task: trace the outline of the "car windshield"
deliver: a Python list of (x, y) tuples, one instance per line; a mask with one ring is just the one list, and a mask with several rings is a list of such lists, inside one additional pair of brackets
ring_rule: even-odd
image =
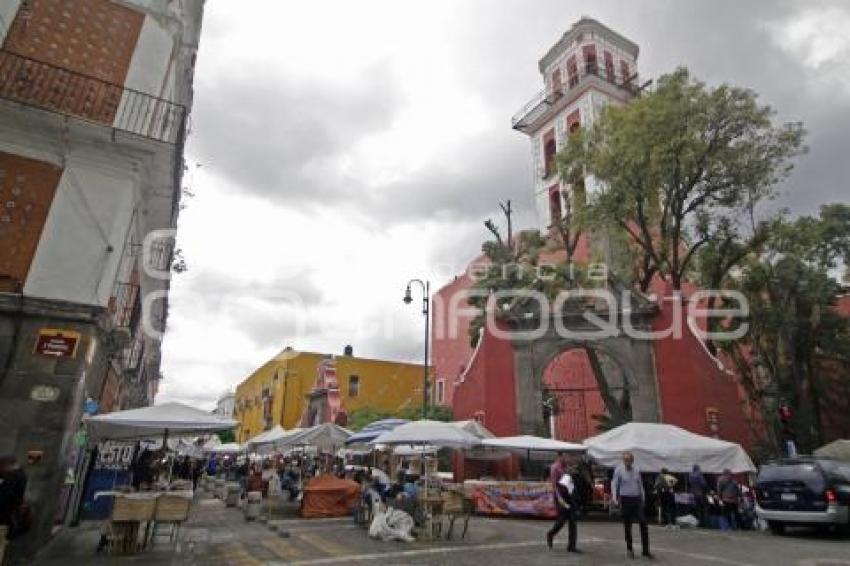
[(758, 476), (758, 483), (771, 482), (778, 482), (795, 481), (805, 483), (810, 489), (819, 490), (823, 489), (823, 476), (817, 465), (813, 463), (798, 463), (778, 463), (765, 465), (761, 470)]

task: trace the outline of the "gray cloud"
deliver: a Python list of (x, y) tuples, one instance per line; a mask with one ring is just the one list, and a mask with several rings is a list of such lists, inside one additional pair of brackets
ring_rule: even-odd
[(347, 147), (363, 136), (382, 131), (390, 124), (400, 103), (400, 96), (386, 64), (378, 64), (364, 74), (359, 82), (353, 84), (325, 83), (318, 81), (297, 81), (271, 73), (267, 66), (250, 65), (221, 73), (228, 78), (199, 84), (193, 115), (192, 153), (202, 164), (247, 192), (288, 203), (313, 202), (339, 196), (348, 191), (353, 199), (356, 187), (340, 185), (334, 182), (335, 161)]

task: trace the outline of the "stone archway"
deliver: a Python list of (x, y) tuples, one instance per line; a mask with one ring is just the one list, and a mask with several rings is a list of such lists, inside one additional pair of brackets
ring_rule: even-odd
[[(542, 336), (532, 340), (513, 339), (518, 434), (548, 436), (548, 427), (544, 421), (542, 408), (545, 371), (553, 359), (565, 351), (589, 348), (595, 350), (623, 371), (623, 379), (628, 386), (632, 420), (646, 422), (659, 422), (660, 418), (653, 342), (634, 338), (625, 334), (620, 323), (617, 335), (593, 340), (581, 340), (558, 334), (555, 324), (548, 324), (546, 332)], [(618, 322), (625, 316), (630, 317), (631, 327), (648, 331), (658, 308), (645, 301), (638, 301), (632, 296), (627, 314), (620, 309), (616, 314)], [(587, 321), (580, 311), (561, 315), (561, 324), (573, 332), (584, 331), (590, 333), (598, 328)], [(519, 330), (529, 330), (539, 323), (539, 318), (533, 319), (514, 319), (512, 326)], [(553, 322), (555, 316), (551, 314), (549, 322)]]

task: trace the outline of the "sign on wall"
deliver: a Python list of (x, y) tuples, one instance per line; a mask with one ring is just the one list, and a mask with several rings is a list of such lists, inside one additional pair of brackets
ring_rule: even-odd
[(57, 401), (61, 393), (59, 388), (47, 385), (36, 385), (31, 389), (30, 398), (35, 401), (44, 402), (53, 402)]
[(98, 444), (98, 455), (95, 468), (98, 469), (123, 470), (129, 468), (132, 462), (135, 444), (133, 443), (113, 441), (103, 441)]
[(34, 354), (56, 357), (57, 358), (75, 358), (77, 349), (81, 336), (79, 332), (68, 330), (43, 328), (45, 329), (40, 329), (34, 350)]

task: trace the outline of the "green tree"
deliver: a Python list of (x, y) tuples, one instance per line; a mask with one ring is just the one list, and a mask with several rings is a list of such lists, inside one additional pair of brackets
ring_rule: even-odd
[(216, 433), (222, 443), (231, 443), (236, 441), (233, 429), (224, 429)]
[(787, 401), (794, 411), (793, 433), (801, 451), (809, 452), (822, 441), (820, 407), (830, 399), (829, 389), (839, 379), (846, 380), (850, 366), (850, 321), (835, 310), (836, 301), (843, 290), (832, 272), (850, 260), (850, 207), (841, 203), (823, 206), (818, 217), (804, 216), (792, 221), (782, 218), (774, 219), (767, 230), (768, 237), (757, 254), (750, 255), (735, 275), (729, 276), (726, 285), (740, 290), (747, 298), (750, 312), (745, 321), (749, 326), (748, 334), (738, 340), (718, 344), (733, 360), (742, 384), (768, 426), (766, 442), (768, 449), (778, 451), (783, 435), (777, 415), (779, 400)]
[[(367, 407), (361, 408), (353, 411), (349, 416), (347, 428), (354, 431), (360, 430), (367, 425), (378, 420), (393, 418), (397, 418), (411, 420), (418, 420), (423, 418), (421, 406), (411, 406), (397, 411), (389, 411)], [(424, 418), (439, 421), (448, 422), (453, 420), (451, 409), (452, 408), (440, 405), (429, 405)]]
[(353, 411), (350, 413), (346, 427), (353, 431), (358, 431), (367, 425), (375, 421), (396, 417), (392, 412), (381, 410), (370, 407), (364, 407)]
[(684, 67), (660, 78), (655, 90), (624, 106), (608, 106), (593, 126), (570, 136), (568, 144), (558, 157), (562, 176), (569, 179), (591, 174), (603, 187), (591, 198), (589, 215), (596, 221), (623, 229), (640, 254), (635, 266), (639, 287), (645, 291), (656, 275), (672, 282), (673, 288), (679, 290), (697, 252), (708, 244), (722, 239), (735, 220), (775, 193), (776, 184), (791, 172), (791, 158), (803, 151), (803, 127), (798, 123), (774, 125), (772, 108), (758, 104), (754, 91), (725, 85), (711, 88), (693, 79)]

